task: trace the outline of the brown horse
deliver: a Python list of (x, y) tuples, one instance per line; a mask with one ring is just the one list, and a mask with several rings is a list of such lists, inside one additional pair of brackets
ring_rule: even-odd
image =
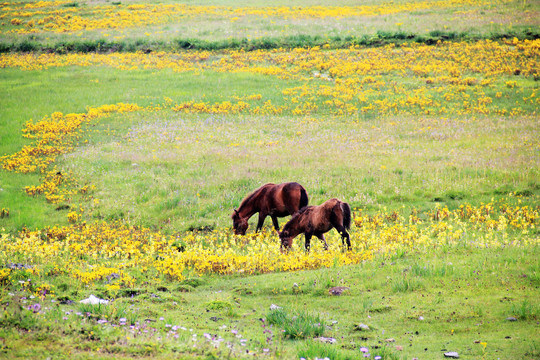
[(308, 196), (306, 190), (299, 184), (295, 182), (278, 184), (265, 184), (246, 197), (241, 203), (238, 209), (234, 209), (232, 217), (235, 234), (245, 235), (248, 225), (248, 221), (251, 216), (258, 212), (259, 216), (256, 232), (262, 229), (264, 221), (267, 216), (271, 217), (276, 231), (279, 231), (279, 225), (276, 217), (284, 217), (293, 214), (302, 208), (308, 205)]
[(334, 198), (327, 201), (321, 205), (317, 206), (307, 206), (295, 214), (290, 221), (285, 224), (281, 233), (279, 234), (281, 242), (281, 249), (285, 248), (287, 249), (291, 247), (292, 241), (298, 234), (305, 233), (305, 245), (306, 251), (309, 251), (311, 237), (314, 235), (320, 239), (324, 244), (326, 250), (328, 247), (323, 234), (334, 228), (341, 234), (343, 245), (346, 241), (349, 250), (351, 249), (350, 236), (346, 230), (350, 229), (351, 221), (351, 211), (350, 206), (346, 203)]

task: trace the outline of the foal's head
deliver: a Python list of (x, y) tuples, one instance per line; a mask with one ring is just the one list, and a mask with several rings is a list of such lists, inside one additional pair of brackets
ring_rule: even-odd
[(235, 208), (234, 211), (232, 215), (233, 225), (234, 230), (236, 235), (245, 235), (248, 227), (248, 223), (247, 218), (242, 218), (239, 213)]
[(293, 215), (290, 221), (285, 224), (282, 230), (279, 234), (280, 239), (282, 248), (290, 248), (292, 245), (292, 240), (299, 234), (304, 231), (301, 228), (302, 224), (301, 224), (308, 207), (305, 207)]

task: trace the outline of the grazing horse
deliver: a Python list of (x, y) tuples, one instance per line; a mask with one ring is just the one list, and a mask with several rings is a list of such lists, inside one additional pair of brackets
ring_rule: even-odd
[(351, 211), (350, 206), (346, 203), (334, 198), (327, 201), (321, 205), (317, 206), (307, 206), (295, 214), (290, 221), (285, 224), (281, 233), (279, 234), (281, 242), (281, 249), (285, 248), (288, 249), (292, 246), (292, 240), (301, 233), (305, 233), (305, 245), (306, 251), (309, 251), (311, 237), (314, 235), (320, 239), (324, 244), (326, 250), (328, 247), (323, 234), (334, 228), (341, 234), (343, 245), (346, 241), (349, 250), (351, 249), (350, 236), (346, 230), (350, 229), (351, 221)]
[(299, 184), (295, 182), (278, 184), (265, 184), (246, 197), (241, 203), (238, 209), (234, 209), (232, 217), (235, 234), (245, 235), (248, 225), (249, 218), (258, 212), (259, 216), (256, 232), (261, 229), (267, 216), (271, 217), (275, 228), (279, 233), (279, 225), (276, 217), (284, 217), (293, 214), (302, 208), (308, 205), (308, 196), (306, 190)]

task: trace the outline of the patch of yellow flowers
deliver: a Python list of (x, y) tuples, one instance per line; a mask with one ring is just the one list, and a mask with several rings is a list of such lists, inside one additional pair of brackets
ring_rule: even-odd
[[(53, 113), (50, 117), (46, 117), (35, 123), (31, 120), (27, 122), (22, 131), (24, 137), (32, 139), (33, 143), (25, 146), (17, 153), (0, 157), (0, 163), (3, 169), (23, 173), (38, 173), (42, 175), (41, 184), (37, 186), (28, 186), (24, 189), (29, 196), (44, 195), (49, 203), (58, 203), (64, 201), (66, 195), (73, 195), (77, 193), (85, 193), (88, 189), (88, 185), (75, 190), (76, 180), (68, 174), (64, 174), (52, 165), (58, 156), (71, 151), (77, 140), (81, 137), (83, 130), (82, 126), (94, 120), (111, 114), (138, 111), (143, 109), (137, 105), (120, 103), (112, 105), (105, 105), (94, 108), (89, 108), (86, 113), (72, 114), (65, 115), (59, 112)], [(71, 212), (68, 216), (71, 223), (77, 221), (78, 215)]]
[(399, 252), (424, 253), (441, 246), (493, 248), (511, 246), (539, 246), (540, 239), (534, 234), (540, 220), (540, 209), (527, 206), (511, 206), (504, 202), (474, 206), (467, 204), (452, 211), (445, 207), (438, 207), (420, 217), (415, 211), (406, 219), (394, 212), (384, 211), (368, 216), (356, 211), (354, 218), (354, 226), (351, 232), (352, 250), (347, 252), (342, 246), (339, 235), (332, 230), (328, 235), (329, 250), (325, 251), (320, 244), (314, 243), (309, 254), (303, 250), (303, 236), (296, 238), (291, 251), (284, 253), (280, 251), (279, 238), (275, 232), (265, 232), (243, 236), (235, 236), (230, 229), (221, 229), (206, 233), (188, 233), (176, 236), (163, 234), (149, 229), (117, 223), (102, 223), (82, 224), (51, 228), (38, 231), (26, 231), (15, 234), (2, 233), (0, 237), (0, 263), (6, 264), (14, 262), (29, 265), (33, 269), (1, 269), (0, 274), (0, 283), (19, 280), (18, 273), (30, 271), (37, 276), (66, 275), (85, 284), (106, 283), (114, 276), (116, 287), (133, 287), (140, 281), (163, 278), (175, 281), (184, 279), (186, 275), (221, 274), (252, 274), (313, 269), (361, 263), (375, 256), (390, 257)]
[[(213, 103), (198, 100), (172, 102), (169, 106), (176, 111), (189, 113), (250, 114), (282, 114), (305, 115), (316, 114), (349, 115), (368, 113), (380, 114), (449, 115), (489, 114), (496, 115), (536, 115), (540, 104), (537, 90), (531, 84), (530, 80), (539, 78), (540, 40), (527, 40), (510, 39), (500, 42), (487, 40), (475, 42), (446, 42), (431, 46), (413, 43), (400, 46), (390, 45), (377, 48), (353, 47), (341, 50), (332, 50), (319, 48), (262, 50), (248, 52), (232, 50), (223, 52), (193, 51), (178, 53), (159, 52), (148, 54), (140, 53), (88, 54), (0, 54), (0, 68), (13, 67), (30, 70), (70, 66), (108, 66), (127, 71), (146, 69), (180, 72), (191, 72), (195, 75), (205, 72), (250, 73), (277, 78), (277, 94), (281, 99), (272, 101), (256, 94), (246, 94), (241, 98), (234, 96)], [(300, 82), (298, 86), (291, 87), (289, 80)], [(406, 82), (394, 80), (406, 77)]]
[(24, 34), (48, 32), (63, 33), (72, 33), (100, 29), (121, 29), (170, 23), (188, 17), (214, 16), (234, 21), (246, 17), (267, 17), (287, 19), (311, 19), (377, 16), (416, 11), (464, 6), (483, 6), (506, 3), (513, 0), (449, 0), (445, 1), (411, 1), (407, 2), (352, 6), (250, 6), (242, 7), (175, 4), (122, 4), (112, 5), (104, 4), (89, 6), (69, 6), (69, 1), (40, 1), (33, 3), (20, 2), (8, 3), (0, 3), (1, 19), (5, 19), (12, 27), (0, 32)]

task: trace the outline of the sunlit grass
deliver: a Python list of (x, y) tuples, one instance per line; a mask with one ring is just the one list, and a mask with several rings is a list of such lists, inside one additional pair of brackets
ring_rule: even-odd
[(6, 3), (4, 20), (0, 28), (2, 39), (7, 42), (15, 38), (24, 39), (29, 36), (40, 43), (80, 41), (101, 39), (121, 43), (130, 40), (143, 41), (169, 41), (175, 39), (223, 40), (233, 38), (246, 40), (270, 38), (280, 38), (286, 35), (317, 35), (323, 37), (373, 36), (380, 32), (399, 32), (424, 35), (434, 31), (445, 31), (449, 29), (455, 33), (467, 33), (473, 35), (510, 34), (525, 27), (533, 28), (538, 25), (538, 10), (533, 3), (521, 1), (420, 1), (414, 0), (389, 3), (382, 1), (371, 1), (360, 4), (349, 1), (339, 1), (331, 6), (315, 1), (295, 2), (294, 6), (284, 1), (260, 2), (232, 2), (223, 0), (212, 4), (204, 3), (177, 4), (173, 2), (156, 4), (148, 3), (101, 3), (91, 4), (74, 2), (43, 2), (38, 6), (28, 8), (26, 3)]
[[(455, 351), (467, 359), (538, 358), (540, 346), (534, 337), (540, 311), (535, 290), (539, 286), (538, 77), (538, 11), (535, 1), (366, 1), (343, 0), (331, 7), (316, 0), (296, 2), (215, 0), (204, 4), (169, 2), (6, 2), (0, 5), (0, 334), (0, 356), (19, 358), (269, 358), (393, 359), (442, 357), (441, 352)], [(352, 250), (346, 252), (336, 231), (327, 233), (328, 252), (317, 241), (309, 254), (303, 251), (304, 236), (295, 238), (291, 252), (281, 253), (278, 235), (268, 226), (261, 233), (235, 237), (230, 228), (230, 213), (250, 191), (267, 182), (299, 181), (308, 191), (312, 205), (336, 196), (353, 205)], [(94, 294), (109, 304), (85, 305), (78, 302)], [(333, 295), (333, 286), (345, 289), (340, 296)]]
[[(376, 209), (386, 205), (397, 209), (402, 202), (422, 208), (434, 202), (459, 203), (465, 199), (476, 203), (513, 192), (537, 193), (535, 117), (537, 110), (534, 59), (538, 56), (536, 42), (513, 39), (505, 42), (452, 43), (433, 46), (389, 46), (377, 49), (264, 51), (245, 53), (241, 51), (145, 54), (83, 55), (6, 55), (1, 58), (9, 67), (61, 67), (43, 71), (52, 77), (44, 82), (51, 91), (40, 95), (39, 112), (52, 108), (52, 101), (60, 99), (57, 110), (32, 119), (32, 124), (48, 118), (69, 119), (69, 113), (109, 98), (132, 100), (136, 114), (117, 116), (90, 130), (78, 151), (64, 160), (65, 171), (74, 171), (82, 187), (99, 182), (93, 201), (85, 205), (87, 218), (108, 219), (127, 218), (138, 223), (176, 231), (194, 228), (210, 228), (227, 225), (228, 212), (252, 189), (264, 182), (296, 180), (307, 186), (314, 202), (319, 203), (329, 196), (341, 196), (357, 207)], [(5, 99), (5, 113), (16, 120), (5, 125), (6, 155), (29, 141), (15, 136), (25, 119), (14, 112), (16, 100)], [(8, 70), (6, 88), (16, 86), (13, 95), (25, 90), (15, 85), (16, 70)], [(52, 203), (67, 202), (75, 210), (79, 205), (74, 197), (48, 197)], [(64, 66), (75, 66), (78, 72), (71, 80), (65, 80)], [(30, 196), (43, 193), (38, 185), (24, 184)], [(62, 147), (76, 145), (68, 141), (59, 147), (46, 150), (51, 154), (67, 153)], [(54, 86), (54, 80), (64, 80), (70, 85), (63, 91)], [(142, 90), (135, 85), (139, 81), (161, 85)], [(53, 156), (37, 160), (36, 166), (56, 161)], [(8, 204), (14, 220), (22, 207)], [(94, 65), (114, 66), (118, 69), (89, 70)], [(74, 96), (73, 86), (81, 86), (83, 96)], [(498, 66), (494, 60), (505, 57), (505, 67)], [(43, 175), (42, 184), (58, 180)], [(380, 58), (374, 66), (365, 59)], [(125, 181), (126, 170), (132, 181)], [(399, 76), (409, 74), (405, 81)], [(3, 167), (14, 169), (6, 162)], [(70, 221), (77, 220), (72, 212)]]

